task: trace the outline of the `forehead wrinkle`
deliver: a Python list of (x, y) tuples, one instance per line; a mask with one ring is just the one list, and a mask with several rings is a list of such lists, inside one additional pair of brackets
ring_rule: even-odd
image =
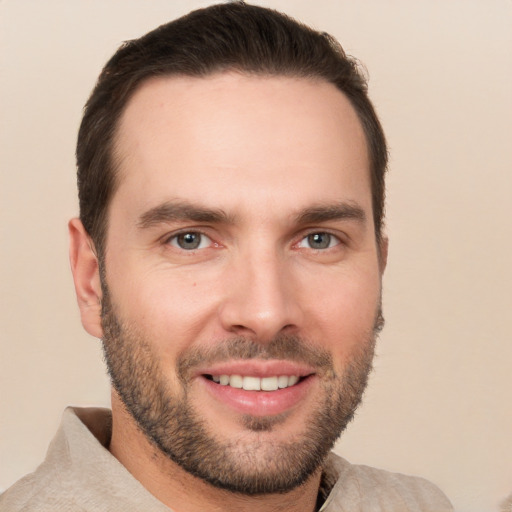
[(144, 212), (139, 218), (137, 224), (139, 228), (144, 229), (160, 223), (179, 221), (188, 221), (221, 224), (219, 223), (232, 224), (236, 221), (233, 216), (228, 214), (223, 210), (219, 208), (210, 208), (198, 205), (185, 201), (174, 201), (170, 200), (162, 203)]

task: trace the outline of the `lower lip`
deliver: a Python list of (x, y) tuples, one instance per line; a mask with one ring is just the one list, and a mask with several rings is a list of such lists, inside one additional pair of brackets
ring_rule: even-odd
[(209, 393), (216, 399), (223, 404), (240, 413), (255, 416), (272, 416), (284, 413), (295, 407), (303, 400), (313, 384), (314, 380), (314, 376), (309, 376), (303, 379), (293, 386), (275, 391), (248, 391), (236, 388), (226, 385), (220, 385), (202, 376), (200, 378)]

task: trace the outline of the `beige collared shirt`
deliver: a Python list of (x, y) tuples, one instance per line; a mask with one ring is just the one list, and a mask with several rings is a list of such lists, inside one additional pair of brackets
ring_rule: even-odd
[[(142, 511), (161, 512), (171, 512), (169, 508), (159, 501), (142, 486), (107, 449), (111, 431), (111, 412), (106, 409), (81, 409), (67, 408), (64, 413), (61, 425), (49, 448), (45, 461), (32, 473), (23, 478), (0, 496), (0, 512), (58, 512), (62, 511), (71, 512), (138, 512)], [(321, 512), (447, 512), (453, 510), (449, 501), (439, 489), (424, 479), (388, 472), (365, 466), (353, 465), (332, 453), (326, 462), (320, 492), (326, 497)]]

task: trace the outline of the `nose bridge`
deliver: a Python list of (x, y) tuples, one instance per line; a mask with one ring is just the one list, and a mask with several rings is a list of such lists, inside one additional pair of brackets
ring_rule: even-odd
[(289, 330), (297, 326), (300, 317), (294, 289), (292, 273), (286, 258), (282, 251), (271, 244), (262, 242), (251, 245), (240, 251), (231, 269), (230, 289), (225, 298), (221, 313), (223, 325), (225, 329), (238, 334), (251, 335), (262, 341), (269, 340), (277, 334), (285, 329)]

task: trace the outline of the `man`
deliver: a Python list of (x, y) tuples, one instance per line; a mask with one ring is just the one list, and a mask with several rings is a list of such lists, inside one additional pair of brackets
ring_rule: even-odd
[(381, 279), (387, 256), (387, 240), (382, 231), (387, 150), (382, 129), (367, 95), (364, 79), (336, 41), (273, 11), (236, 2), (196, 11), (121, 47), (107, 64), (87, 104), (78, 138), (77, 153), (80, 217), (69, 222), (71, 263), (83, 325), (90, 334), (102, 339), (112, 386), (112, 411), (68, 409), (44, 463), (0, 497), (1, 510), (122, 510), (227, 511), (452, 510), (448, 500), (435, 486), (421, 479), (350, 464), (329, 452), (359, 405), (371, 367), (376, 337), (383, 323), (381, 311)]

